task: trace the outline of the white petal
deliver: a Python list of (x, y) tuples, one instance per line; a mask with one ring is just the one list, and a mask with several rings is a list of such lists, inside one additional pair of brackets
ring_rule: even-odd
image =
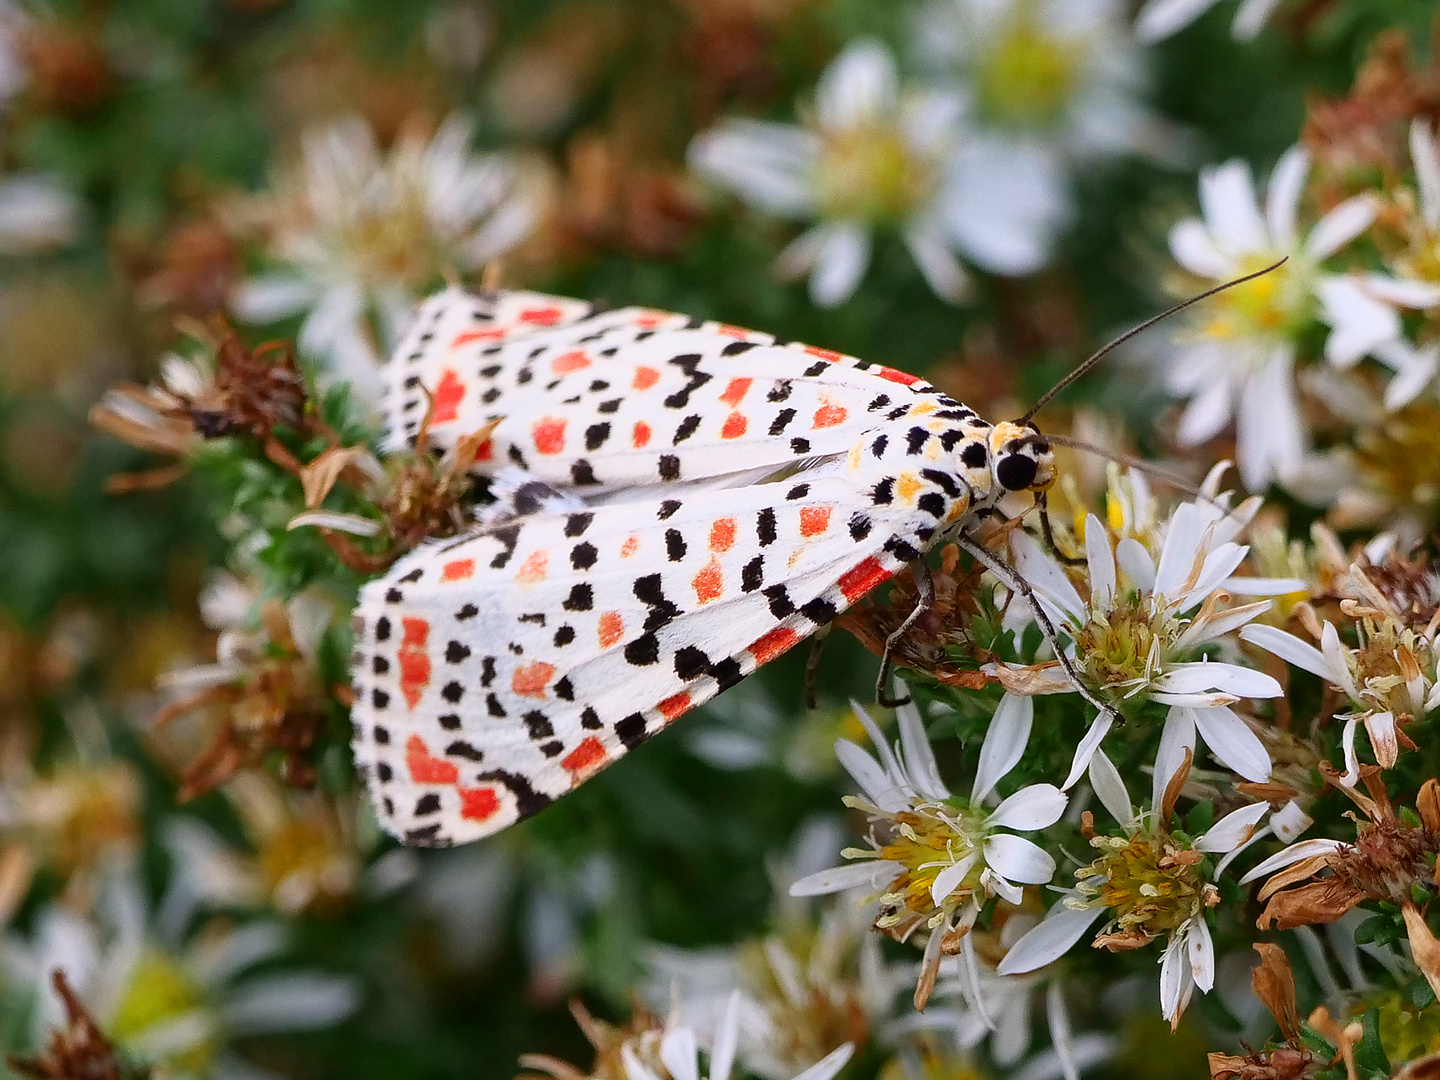
[(978, 859), (978, 854), (973, 852), (964, 858), (943, 868), (932, 881), (931, 898), (936, 908), (941, 907), (953, 891), (962, 884), (966, 877), (974, 867)]
[(229, 992), (223, 1006), (226, 1032), (236, 1035), (312, 1030), (332, 1026), (354, 1013), (361, 1003), (360, 986), (356, 980), (310, 972), (291, 972), (254, 977)]
[(287, 531), (303, 527), (318, 527), (366, 537), (379, 535), (384, 526), (378, 521), (358, 515), (331, 511), (318, 510), (302, 512), (291, 519), (287, 524)]
[(1208, 231), (1200, 220), (1191, 218), (1181, 222), (1172, 229), (1169, 235), (1169, 244), (1172, 255), (1183, 268), (1199, 277), (1222, 280), (1232, 276), (1235, 266), (1234, 261), (1224, 256), (1216, 249)]
[(621, 1044), (621, 1058), (626, 1080), (660, 1080), (659, 1076), (653, 1071), (640, 1059), (631, 1042), (627, 1041)]
[(1215, 4), (1216, 0), (1149, 0), (1137, 15), (1134, 31), (1138, 39), (1144, 42), (1155, 42), (1169, 37), (1191, 23)]
[(1018, 940), (1008, 951), (996, 970), (999, 975), (1018, 975), (1034, 971), (1059, 959), (1084, 936), (1086, 932), (1106, 911), (1102, 908), (1076, 910), (1068, 907), (1062, 901), (1053, 906), (1042, 921)]
[(688, 1027), (680, 1027), (667, 1030), (662, 1038), (659, 1054), (661, 1062), (673, 1080), (699, 1080), (698, 1058), (698, 1047), (694, 1031)]
[(877, 40), (867, 38), (854, 41), (848, 45), (823, 73), (817, 85), (815, 104), (818, 123), (824, 131), (845, 131), (882, 118), (895, 107), (898, 94), (898, 75), (895, 62), (888, 49)]
[(1353, 717), (1346, 722), (1342, 731), (1342, 752), (1346, 767), (1344, 771), (1338, 778), (1339, 783), (1347, 787), (1354, 787), (1360, 777), (1360, 766), (1355, 746), (1357, 732), (1360, 721), (1359, 717)]
[(710, 1052), (708, 1080), (729, 1080), (738, 1042), (739, 1015), (742, 998), (741, 992), (737, 989), (730, 993), (724, 1014), (715, 1032)]
[(904, 808), (908, 803), (906, 795), (872, 757), (857, 745), (844, 739), (838, 739), (835, 744), (836, 757), (859, 785), (868, 800), (882, 810), (894, 811)]
[(1264, 802), (1241, 807), (1224, 816), (1196, 840), (1194, 845), (1197, 850), (1213, 853), (1226, 853), (1245, 843), (1268, 812), (1270, 807)]
[(788, 895), (797, 897), (825, 895), (863, 886), (878, 888), (882, 880), (893, 875), (892, 868), (881, 861), (867, 859), (825, 869), (803, 877), (791, 884)]
[(1266, 215), (1272, 242), (1278, 250), (1289, 251), (1294, 247), (1296, 239), (1295, 224), (1300, 198), (1309, 168), (1309, 156), (1303, 148), (1297, 145), (1287, 150), (1277, 163), (1269, 181), (1266, 202)]
[(835, 307), (849, 299), (854, 293), (869, 264), (871, 245), (870, 231), (864, 226), (853, 222), (840, 222), (829, 227), (816, 257), (809, 290), (812, 301), (819, 307), (826, 308)]
[(773, 214), (800, 219), (814, 213), (814, 169), (821, 145), (813, 133), (794, 126), (751, 120), (729, 120), (695, 137), (688, 151), (689, 166), (705, 179), (729, 189), (746, 202)]
[(1186, 407), (1177, 424), (1176, 439), (1180, 446), (1189, 447), (1199, 445), (1216, 436), (1230, 421), (1234, 413), (1234, 388), (1227, 378), (1218, 378), (1208, 382)]
[(1271, 856), (1255, 866), (1239, 880), (1242, 885), (1313, 856), (1332, 852), (1347, 846), (1341, 841), (1328, 838), (1315, 838), (1294, 844)]
[(1120, 569), (1134, 586), (1144, 593), (1153, 591), (1156, 574), (1156, 568), (1148, 552), (1140, 542), (1131, 537), (1125, 537), (1117, 543), (1116, 554)]
[(1377, 762), (1382, 768), (1392, 768), (1395, 764), (1399, 751), (1394, 714), (1388, 711), (1368, 714), (1363, 721)]
[(1331, 363), (1342, 368), (1351, 367), (1381, 344), (1398, 338), (1401, 333), (1401, 320), (1394, 308), (1367, 294), (1357, 279), (1339, 276), (1329, 276), (1318, 281), (1315, 288), (1323, 307), (1322, 317), (1332, 328), (1325, 345), (1325, 357)]
[(1106, 711), (1097, 716), (1077, 747), (1070, 770), (1062, 789), (1067, 791), (1086, 772), (1091, 758), (1114, 723), (1114, 713)]
[(1237, 413), (1237, 453), (1242, 479), (1249, 490), (1260, 491), (1273, 478), (1286, 479), (1297, 471), (1304, 458), (1306, 437), (1293, 382), (1293, 350), (1289, 344), (1276, 345), (1270, 357), (1242, 388)]
[(957, 248), (974, 264), (996, 273), (1015, 276), (1032, 273), (1047, 263), (1057, 230), (1071, 212), (1066, 173), (1056, 154), (1043, 147), (972, 135), (951, 161), (936, 206)]
[(1194, 567), (1202, 539), (1202, 520), (1195, 504), (1186, 502), (1179, 505), (1171, 516), (1166, 529), (1164, 542), (1155, 576), (1154, 592), (1165, 597), (1177, 595)]
[(1232, 35), (1239, 40), (1247, 40), (1256, 36), (1263, 27), (1281, 0), (1243, 0), (1238, 8), (1232, 24)]
[(1243, 161), (1237, 159), (1201, 171), (1199, 182), (1199, 195), (1206, 222), (1220, 251), (1231, 256), (1264, 252), (1268, 247), (1265, 225), (1257, 203), (1250, 167)]
[(1235, 576), (1226, 580), (1222, 586), (1227, 592), (1242, 596), (1280, 596), (1300, 592), (1308, 592), (1309, 587), (1305, 581), (1293, 578), (1268, 578), (1241, 576)]
[(991, 836), (984, 843), (984, 856), (987, 866), (1007, 879), (1027, 884), (1044, 884), (1052, 880), (1056, 867), (1054, 860), (1046, 851), (1027, 839), (1011, 834), (1002, 833)]
[(1363, 287), (1367, 293), (1385, 302), (1404, 307), (1422, 310), (1440, 304), (1440, 285), (1374, 273), (1363, 275)]
[(1306, 240), (1306, 250), (1314, 259), (1324, 259), (1350, 242), (1370, 227), (1378, 211), (1378, 202), (1372, 195), (1364, 194), (1352, 197), (1331, 210), (1314, 226)]
[(969, 296), (971, 283), (969, 276), (941, 237), (928, 228), (912, 227), (905, 230), (904, 239), (913, 259), (931, 289), (938, 297), (951, 303), (960, 303)]
[(997, 707), (983, 741), (970, 801), (977, 806), (983, 803), (990, 795), (997, 783), (1014, 768), (1025, 752), (1033, 725), (1033, 702), (1030, 697), (1006, 692)]
[(1254, 644), (1291, 664), (1331, 682), (1335, 681), (1336, 677), (1330, 665), (1319, 650), (1298, 638), (1275, 627), (1263, 624), (1251, 624), (1239, 631), (1241, 640)]
[(1114, 765), (1103, 751), (1098, 750), (1092, 757), (1088, 770), (1090, 784), (1102, 804), (1116, 821), (1122, 825), (1131, 821), (1135, 816), (1126, 787)]
[(999, 827), (1027, 831), (1032, 831), (1049, 827), (1059, 820), (1068, 802), (1068, 796), (1051, 784), (1034, 784), (1021, 789), (1002, 801), (986, 820), (989, 828)]
[(1188, 935), (1183, 928), (1173, 935), (1162, 956), (1160, 983), (1160, 998), (1163, 1018), (1172, 1022), (1183, 1010), (1192, 981), (1186, 939)]
[(1085, 546), (1091, 591), (1091, 605), (1098, 609), (1107, 609), (1112, 605), (1116, 584), (1115, 560), (1110, 547), (1108, 534), (1095, 514), (1088, 514), (1085, 523)]
[(1345, 692), (1352, 701), (1358, 701), (1358, 691), (1352, 677), (1348, 662), (1350, 651), (1340, 642), (1338, 631), (1334, 625), (1327, 621), (1322, 625), (1321, 650), (1331, 671), (1330, 679)]
[(932, 800), (943, 800), (950, 797), (950, 793), (940, 776), (937, 764), (918, 708), (913, 701), (898, 708), (896, 713), (907, 775), (919, 795)]
[(276, 322), (306, 310), (315, 304), (318, 298), (318, 288), (309, 280), (281, 275), (267, 275), (249, 279), (239, 286), (231, 299), (231, 310), (241, 322), (261, 324)]
[(1035, 540), (1022, 530), (1015, 530), (1011, 535), (1010, 542), (1013, 564), (1017, 572), (1030, 584), (1047, 608), (1047, 613), (1052, 607), (1062, 622), (1078, 623), (1083, 621), (1086, 607), (1060, 565), (1041, 550)]
[(1245, 625), (1273, 606), (1268, 600), (1224, 610), (1203, 622), (1198, 619), (1190, 624), (1175, 641), (1176, 649), (1186, 649), (1216, 640)]
[(1193, 757), (1196, 734), (1196, 726), (1194, 720), (1194, 708), (1186, 706), (1173, 706), (1168, 712), (1156, 758), (1152, 779), (1151, 810), (1158, 812), (1173, 777), (1186, 760), (1187, 752)]
[[(1430, 384), (1440, 366), (1440, 346), (1433, 346), (1413, 351), (1407, 348), (1404, 362), (1396, 367), (1396, 374), (1386, 387), (1384, 397), (1385, 409), (1395, 411), (1414, 401)], [(1377, 356), (1384, 360), (1385, 349), (1377, 351)]]
[(1207, 994), (1213, 987), (1215, 968), (1214, 950), (1211, 936), (1203, 916), (1197, 916), (1192, 920), (1190, 932), (1187, 936), (1188, 957), (1194, 981), (1198, 989)]
[(1151, 683), (1153, 692), (1171, 694), (1190, 694), (1216, 691), (1240, 697), (1279, 697), (1284, 692), (1274, 678), (1262, 672), (1229, 664), (1214, 662), (1178, 663)]
[(828, 1054), (818, 1062), (798, 1074), (793, 1080), (832, 1080), (849, 1061), (854, 1051), (854, 1044), (847, 1042)]
[(1275, 834), (1283, 843), (1291, 844), (1314, 823), (1314, 819), (1307, 814), (1295, 800), (1291, 800), (1271, 816), (1269, 823)]
[(1262, 783), (1270, 779), (1272, 764), (1263, 743), (1247, 724), (1228, 707), (1197, 708), (1194, 712), (1195, 721), (1200, 734), (1212, 754), (1230, 769), (1251, 782)]
[(1440, 228), (1440, 157), (1433, 130), (1428, 122), (1418, 118), (1412, 121), (1409, 131), (1409, 145), (1419, 190), (1423, 218), (1432, 229)]

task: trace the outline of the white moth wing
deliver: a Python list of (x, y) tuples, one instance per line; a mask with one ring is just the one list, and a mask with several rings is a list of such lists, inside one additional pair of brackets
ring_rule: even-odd
[(408, 842), (437, 845), (466, 842), (490, 834), (547, 805), (660, 729), (809, 635), (904, 565), (886, 543), (908, 527), (854, 509), (862, 504), (850, 478), (834, 471), (789, 482), (718, 491), (699, 499), (632, 502), (564, 513), (537, 513), (470, 537), (419, 549), (361, 591), (354, 662), (354, 751), (385, 829)]

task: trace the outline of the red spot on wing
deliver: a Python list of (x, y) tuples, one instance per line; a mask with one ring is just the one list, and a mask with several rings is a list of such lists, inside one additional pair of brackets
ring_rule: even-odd
[(828, 401), (818, 408), (814, 414), (812, 421), (812, 429), (819, 429), (833, 427), (844, 423), (848, 415), (847, 409)]
[(800, 509), (800, 531), (802, 536), (809, 537), (821, 534), (828, 529), (833, 508), (826, 506), (807, 506)]
[(634, 426), (632, 436), (632, 445), (636, 448), (642, 448), (648, 444), (652, 434), (652, 430), (650, 426), (642, 421), (637, 421)]
[(549, 307), (526, 309), (521, 312), (519, 316), (520, 322), (533, 325), (546, 326), (552, 326), (559, 322), (563, 315), (563, 310), (557, 307)]
[(639, 543), (639, 539), (638, 535), (632, 535), (626, 539), (622, 546), (621, 551), (622, 558), (629, 558), (634, 555), (638, 549)]
[(463, 559), (447, 563), (442, 567), (441, 582), (447, 582), (468, 579), (473, 576), (475, 565), (475, 559)]
[(486, 821), (501, 809), (501, 802), (494, 789), (489, 787), (475, 789), (457, 788), (461, 802), (460, 812), (463, 818), (478, 821)]
[(634, 321), (634, 325), (642, 329), (653, 329), (660, 325), (667, 317), (665, 313), (657, 312), (647, 312), (636, 317)]
[(494, 451), (493, 440), (488, 439), (477, 448), (475, 456), (475, 461), (488, 461), (493, 459), (494, 455)]
[(869, 368), (868, 373), (902, 385), (910, 386), (919, 381), (920, 377), (883, 366)]
[(843, 354), (834, 351), (811, 346), (806, 346), (803, 351), (807, 354), (833, 363), (843, 359)]
[(722, 518), (712, 523), (709, 539), (710, 550), (719, 553), (727, 551), (734, 545), (737, 533), (737, 526), (734, 518)]
[(684, 713), (691, 707), (691, 698), (688, 693), (683, 691), (660, 702), (656, 707), (667, 722), (671, 722)]
[(426, 648), (429, 630), (428, 623), (421, 619), (407, 617), (402, 620), (403, 636), (398, 652), (398, 660), (401, 674), (400, 689), (410, 709), (414, 709), (418, 704), (431, 676), (431, 665)]
[(546, 688), (558, 669), (553, 665), (540, 660), (517, 668), (513, 673), (511, 685), (512, 692), (519, 697), (529, 697), (542, 699), (546, 697)]
[(548, 550), (538, 550), (529, 555), (519, 568), (516, 574), (516, 580), (523, 582), (533, 582), (541, 580), (546, 576), (548, 568)]
[(595, 736), (588, 736), (560, 761), (563, 767), (580, 779), (580, 774), (592, 771), (595, 766), (604, 761), (607, 755), (603, 746)]
[(637, 390), (646, 390), (653, 386), (659, 381), (660, 375), (659, 371), (650, 367), (642, 366), (636, 369), (632, 382), (632, 387)]
[(558, 375), (563, 375), (588, 368), (592, 362), (589, 356), (583, 351), (575, 350), (563, 354), (555, 358), (551, 364), (552, 372)]
[(753, 379), (745, 377), (738, 377), (731, 380), (724, 391), (720, 396), (719, 400), (733, 408), (743, 399), (753, 383)]
[(735, 439), (744, 435), (748, 426), (748, 420), (744, 414), (737, 412), (730, 412), (721, 430), (721, 436), (725, 439)]
[(749, 650), (761, 666), (782, 654), (801, 640), (801, 635), (790, 629), (783, 627), (777, 627), (764, 635), (749, 646)]
[(457, 349), (469, 343), (480, 341), (494, 341), (505, 337), (506, 331), (499, 329), (487, 329), (485, 330), (473, 330), (460, 333), (453, 339), (450, 345), (451, 350)]
[(884, 568), (874, 557), (865, 559), (838, 579), (837, 585), (847, 600), (853, 602), (891, 578), (892, 574)]
[(745, 339), (751, 336), (751, 331), (745, 328), (728, 324), (716, 324), (714, 328), (714, 332), (721, 335), (741, 339)]
[(466, 393), (466, 387), (453, 369), (447, 368), (442, 371), (441, 378), (433, 393), (433, 411), (432, 422), (437, 424), (451, 422), (457, 420), (459, 407)]
[(459, 774), (458, 768), (451, 762), (432, 756), (425, 744), (419, 735), (412, 734), (406, 742), (406, 762), (413, 781), (418, 783), (437, 784), (453, 784), (458, 780)]
[(532, 434), (535, 447), (539, 453), (548, 455), (561, 453), (564, 447), (566, 422), (563, 418), (546, 417), (532, 425)]
[(624, 633), (624, 624), (623, 619), (619, 613), (614, 611), (608, 611), (601, 614), (598, 624), (598, 639), (602, 648), (610, 648), (620, 640)]
[(708, 564), (697, 573), (692, 581), (692, 586), (695, 592), (699, 603), (704, 604), (720, 598), (723, 594), (723, 574), (718, 562), (712, 559)]

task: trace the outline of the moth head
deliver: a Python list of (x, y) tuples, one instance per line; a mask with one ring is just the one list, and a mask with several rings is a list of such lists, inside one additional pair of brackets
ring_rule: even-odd
[(1019, 491), (1044, 492), (1056, 483), (1057, 475), (1053, 450), (1049, 442), (1044, 439), (1032, 422), (1000, 422), (993, 427), (990, 434), (990, 455), (994, 479), (1000, 489), (1013, 492)]

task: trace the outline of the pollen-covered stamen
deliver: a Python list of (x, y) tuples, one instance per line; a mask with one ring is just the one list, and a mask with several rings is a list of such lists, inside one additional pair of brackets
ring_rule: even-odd
[(1200, 866), (1206, 855), (1192, 848), (1184, 837), (1170, 832), (1151, 822), (1119, 836), (1094, 835), (1089, 842), (1102, 854), (1092, 863), (1075, 871), (1078, 895), (1066, 901), (1069, 906), (1081, 909), (1108, 908), (1113, 916), (1104, 933), (1095, 939), (1095, 946), (1117, 951), (1139, 948), (1158, 937), (1166, 936), (1219, 902), (1218, 890), (1204, 879)]
[[(1310, 324), (1314, 314), (1315, 300), (1302, 266), (1293, 260), (1284, 266), (1234, 286), (1221, 293), (1207, 306), (1204, 321), (1197, 326), (1201, 336), (1225, 341), (1264, 338), (1298, 332)], [(1275, 261), (1275, 253), (1265, 252), (1250, 255), (1237, 261), (1240, 274), (1250, 274), (1264, 269)]]
[(1065, 40), (1046, 25), (1038, 5), (1031, 1), (1014, 4), (1007, 24), (976, 63), (975, 89), (981, 111), (1004, 123), (1025, 126), (1049, 126), (1059, 121), (1085, 74), (1089, 51), (1084, 40)]
[(827, 215), (876, 223), (900, 221), (916, 210), (932, 191), (938, 175), (937, 163), (919, 152), (906, 141), (902, 132), (890, 123), (874, 123), (826, 135), (822, 155), (815, 174), (818, 200)]
[(1118, 702), (1134, 695), (1145, 687), (1171, 656), (1176, 639), (1183, 628), (1170, 613), (1156, 610), (1149, 599), (1133, 593), (1120, 599), (1109, 609), (1093, 611), (1089, 620), (1076, 634), (1077, 658), (1083, 672), (1090, 676), (1096, 688), (1106, 692)]

